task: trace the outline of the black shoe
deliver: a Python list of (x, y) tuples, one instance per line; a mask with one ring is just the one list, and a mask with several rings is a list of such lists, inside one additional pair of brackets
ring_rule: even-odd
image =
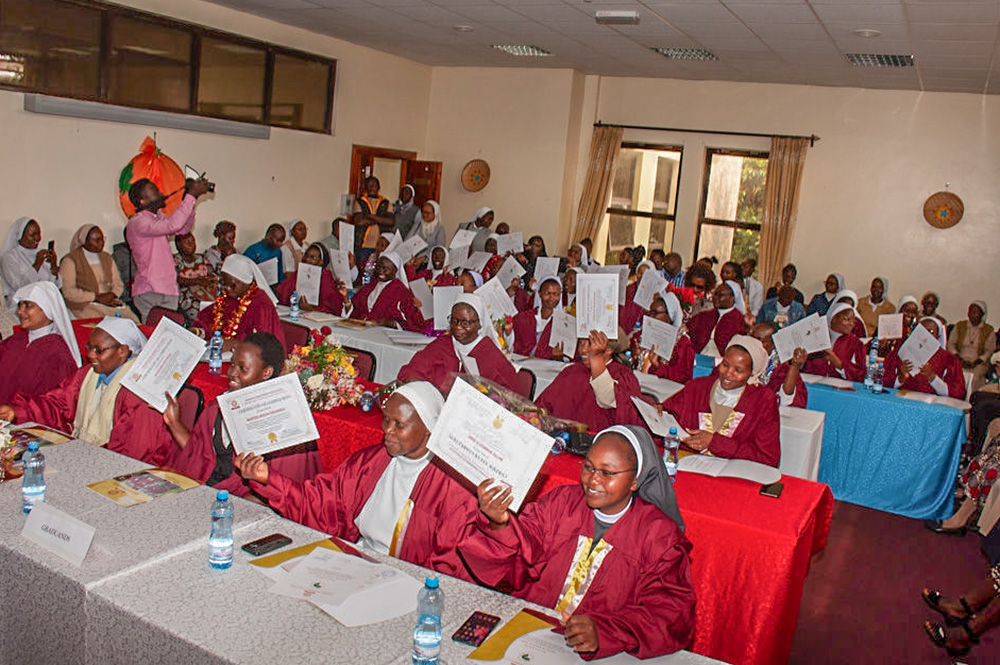
[(965, 526), (961, 526), (956, 528), (949, 528), (943, 527), (943, 520), (924, 520), (924, 524), (925, 528), (936, 533), (948, 535), (963, 536), (967, 530)]

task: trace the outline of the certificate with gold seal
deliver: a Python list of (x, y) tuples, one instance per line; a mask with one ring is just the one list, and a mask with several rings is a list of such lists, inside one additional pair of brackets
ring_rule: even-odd
[(319, 434), (297, 374), (286, 374), (236, 391), (224, 393), (217, 398), (226, 427), (232, 440), (234, 450), (239, 454), (250, 452), (260, 455), (318, 439)]
[(510, 510), (518, 511), (552, 447), (553, 441), (551, 437), (501, 406), (462, 379), (456, 380), (427, 444), (431, 451), (473, 484), (477, 485), (487, 479), (492, 479), (511, 488), (513, 499)]
[(139, 354), (127, 369), (127, 373), (121, 384), (162, 413), (166, 409), (167, 403), (164, 393), (175, 396), (202, 356), (206, 347), (206, 342), (167, 317), (163, 317)]

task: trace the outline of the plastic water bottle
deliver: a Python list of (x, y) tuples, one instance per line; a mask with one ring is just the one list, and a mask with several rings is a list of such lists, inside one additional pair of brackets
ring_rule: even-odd
[(869, 391), (874, 391), (874, 378), (875, 368), (878, 363), (877, 358), (878, 358), (879, 342), (877, 337), (873, 337), (870, 344), (869, 356), (868, 358), (866, 376), (864, 382), (864, 384)]
[(369, 412), (373, 408), (375, 399), (373, 394), (371, 390), (366, 390), (361, 394), (359, 405), (363, 412)]
[(225, 569), (232, 565), (234, 544), (233, 527), (233, 506), (229, 498), (228, 490), (218, 490), (211, 512), (211, 531), (209, 539), (210, 550), (209, 563), (212, 568)]
[(35, 503), (45, 501), (46, 484), (44, 478), (45, 457), (39, 450), (39, 445), (37, 441), (33, 441), (28, 444), (28, 450), (22, 456), (23, 473), (22, 482), (22, 509), (24, 514), (30, 513)]
[(290, 297), (290, 307), (289, 318), (293, 321), (298, 321), (300, 316), (299, 297), (297, 290), (295, 290)]
[(883, 384), (884, 380), (884, 367), (882, 363), (877, 363), (877, 364), (873, 373), (873, 389), (875, 393), (882, 393), (884, 388)]
[(664, 441), (664, 449), (663, 458), (664, 464), (672, 481), (676, 480), (678, 456), (678, 450), (681, 442), (678, 436), (676, 428), (671, 427), (668, 435)]
[(215, 331), (210, 342), (209, 353), (209, 364), (208, 371), (212, 374), (220, 374), (222, 366), (222, 352), (224, 341), (220, 331)]
[(553, 445), (550, 451), (550, 454), (557, 455), (565, 451), (569, 445), (571, 437), (568, 431), (555, 431), (553, 438)]
[(425, 586), (419, 591), (417, 600), (418, 606), (418, 617), (413, 636), (412, 665), (438, 665), (440, 661), (442, 630), (442, 624), (441, 620), (444, 604), (444, 593), (439, 587), (439, 580), (435, 577), (426, 577)]

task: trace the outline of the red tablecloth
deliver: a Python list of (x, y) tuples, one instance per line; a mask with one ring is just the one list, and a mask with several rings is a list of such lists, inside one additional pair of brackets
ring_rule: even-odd
[[(797, 622), (803, 587), (811, 556), (824, 549), (833, 511), (833, 498), (828, 486), (784, 475), (784, 490), (779, 500), (759, 495), (759, 485), (745, 481), (680, 472), (675, 487), (686, 525), (686, 534), (693, 544), (692, 565), (697, 596), (697, 629), (692, 651), (730, 663), (763, 664), (787, 662)], [(367, 415), (356, 407), (343, 407), (313, 414), (321, 436), (318, 445), (325, 470), (332, 469), (357, 450), (382, 441), (381, 414), (377, 407)], [(547, 458), (533, 492), (536, 497), (561, 484), (579, 482), (579, 457), (567, 453)], [(205, 365), (199, 365), (189, 381), (203, 391), (208, 401), (226, 389), (225, 375), (209, 375)]]

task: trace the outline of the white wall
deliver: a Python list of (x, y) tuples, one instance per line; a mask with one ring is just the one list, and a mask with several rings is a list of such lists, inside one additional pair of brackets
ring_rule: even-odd
[[(196, 232), (202, 250), (210, 244), (212, 227), (218, 219), (231, 219), (238, 224), (238, 245), (245, 246), (261, 237), (268, 223), (302, 217), (309, 225), (313, 240), (326, 236), (341, 194), (347, 192), (352, 144), (381, 145), (423, 152), (431, 67), (197, 0), (125, 0), (121, 4), (338, 59), (334, 136), (274, 128), (269, 140), (245, 139), (178, 130), (38, 115), (23, 111), (21, 93), (0, 92), (0, 154), (0, 180), (4, 194), (0, 201), (0, 227), (22, 215), (35, 216), (42, 224), (44, 237), (56, 239), (58, 251), (66, 252), (71, 234), (83, 223), (100, 223), (111, 241), (119, 241), (125, 220), (117, 201), (117, 178), (122, 167), (135, 155), (144, 137), (156, 131), (159, 147), (180, 164), (189, 163), (205, 170), (219, 184), (215, 199), (199, 204)], [(371, 71), (378, 71), (378, 86), (365, 79)], [(409, 90), (407, 103), (401, 103), (399, 90)]]

